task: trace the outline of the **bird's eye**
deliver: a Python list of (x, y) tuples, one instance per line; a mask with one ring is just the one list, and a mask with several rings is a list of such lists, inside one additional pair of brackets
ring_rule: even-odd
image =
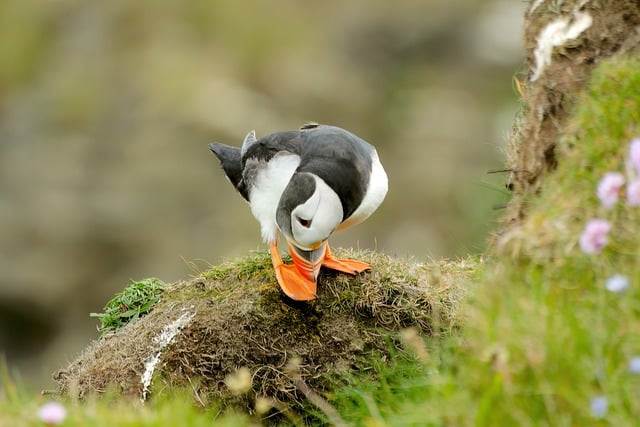
[(300, 224), (301, 225), (306, 228), (309, 228), (311, 224), (311, 219), (307, 219), (299, 217), (297, 217), (297, 219)]

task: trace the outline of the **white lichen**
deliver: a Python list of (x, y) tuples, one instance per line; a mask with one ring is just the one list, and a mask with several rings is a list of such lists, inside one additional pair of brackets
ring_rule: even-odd
[(535, 62), (536, 62), (531, 81), (536, 81), (542, 74), (546, 68), (552, 61), (552, 54), (555, 47), (563, 46), (566, 42), (577, 38), (592, 25), (592, 18), (590, 14), (576, 10), (571, 18), (563, 17), (551, 22), (541, 30), (537, 40), (537, 46), (534, 52)]
[(191, 312), (188, 311), (183, 313), (180, 317), (164, 327), (159, 335), (155, 336), (153, 340), (154, 348), (152, 355), (144, 362), (145, 370), (141, 376), (142, 390), (141, 400), (145, 401), (147, 396), (149, 387), (151, 383), (154, 372), (161, 359), (161, 353), (171, 342), (174, 338), (192, 319), (195, 315), (195, 311)]
[(528, 13), (530, 14), (534, 12), (545, 0), (535, 0), (530, 7), (529, 11)]

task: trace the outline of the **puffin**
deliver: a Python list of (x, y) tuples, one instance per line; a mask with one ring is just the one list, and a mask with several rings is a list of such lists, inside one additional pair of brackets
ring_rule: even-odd
[[(333, 255), (328, 244), (329, 237), (336, 231), (344, 230), (365, 221), (383, 202), (388, 190), (388, 178), (375, 148), (360, 137), (339, 127), (309, 123), (297, 130), (276, 132), (257, 139), (254, 129), (247, 134), (240, 148), (216, 142), (209, 144), (209, 148), (218, 159), (221, 167), (229, 181), (250, 206), (251, 212), (260, 225), (262, 239), (268, 246), (278, 284), (285, 295), (295, 301), (311, 301), (317, 297), (317, 282), (321, 266), (354, 276), (371, 269), (370, 265), (361, 261), (349, 259), (339, 259)], [(278, 248), (278, 233), (282, 233), (294, 264), (284, 264)]]

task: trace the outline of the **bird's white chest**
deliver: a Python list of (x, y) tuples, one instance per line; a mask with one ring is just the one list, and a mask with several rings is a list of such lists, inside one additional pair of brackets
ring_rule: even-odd
[(268, 162), (249, 159), (245, 168), (256, 168), (257, 172), (253, 185), (249, 192), (250, 207), (253, 215), (260, 224), (262, 237), (264, 242), (269, 243), (276, 241), (278, 228), (276, 222), (276, 213), (279, 202), (283, 192), (300, 162), (300, 156), (289, 153), (278, 153)]

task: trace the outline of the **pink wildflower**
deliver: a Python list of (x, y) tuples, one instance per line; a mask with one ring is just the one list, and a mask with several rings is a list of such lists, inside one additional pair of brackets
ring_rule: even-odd
[(629, 161), (637, 173), (640, 173), (640, 138), (635, 138), (630, 142), (629, 157)]
[(611, 225), (608, 221), (601, 219), (595, 219), (588, 221), (580, 237), (579, 242), (582, 251), (588, 254), (595, 254), (600, 252), (608, 242), (608, 233), (611, 229)]
[(623, 175), (617, 172), (607, 172), (600, 181), (597, 188), (597, 195), (604, 207), (608, 209), (614, 206), (618, 200), (619, 195), (625, 180)]
[(39, 419), (46, 424), (53, 426), (59, 424), (66, 418), (67, 412), (65, 408), (61, 403), (57, 402), (49, 402), (40, 407), (38, 414)]
[(636, 179), (628, 184), (626, 189), (627, 201), (627, 205), (636, 207), (640, 205), (640, 179)]

